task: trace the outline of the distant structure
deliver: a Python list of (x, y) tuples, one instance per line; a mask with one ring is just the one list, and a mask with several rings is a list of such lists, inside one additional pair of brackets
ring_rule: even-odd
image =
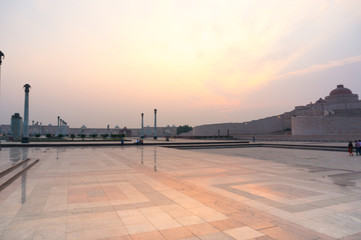
[(66, 136), (64, 135), (68, 134), (67, 122), (66, 122), (58, 116), (57, 119), (57, 135), (59, 135), (60, 134)]
[[(99, 138), (103, 134), (113, 135), (111, 134), (125, 134), (126, 137), (140, 137), (143, 131), (144, 137), (154, 137), (154, 127), (147, 126), (142, 129), (140, 128), (121, 128), (117, 127), (113, 128), (89, 128), (85, 126), (78, 128), (73, 128), (68, 125), (63, 125), (61, 128), (63, 132), (60, 134), (66, 135), (70, 135), (74, 134), (76, 137), (80, 134), (85, 134), (87, 137), (91, 134), (97, 134)], [(58, 135), (58, 126), (49, 124), (48, 125), (44, 125), (38, 122), (34, 122), (33, 124), (28, 126), (29, 136), (33, 137), (38, 134), (45, 135), (45, 134)], [(177, 126), (167, 126), (165, 127), (157, 127), (157, 137), (176, 136)], [(2, 124), (4, 125), (0, 125), (0, 134), (7, 135), (11, 135), (11, 125), (7, 124)]]
[(201, 125), (193, 128), (193, 130), (185, 135), (198, 136), (225, 136), (229, 135), (233, 136), (238, 135), (285, 135), (289, 134), (296, 135), (321, 135), (344, 134), (350, 134), (361, 133), (361, 103), (357, 94), (353, 94), (351, 90), (340, 84), (334, 89), (324, 99), (320, 98), (314, 103), (311, 103), (304, 106), (296, 106), (292, 111), (274, 116), (252, 121), (240, 123), (228, 123)]
[(11, 131), (10, 135), (15, 139), (20, 139), (22, 136), (22, 118), (19, 113), (13, 113), (15, 114), (11, 116)]
[(5, 57), (4, 53), (1, 51), (0, 52), (0, 66), (2, 63), (2, 61)]
[(0, 85), (1, 83), (1, 67), (2, 61), (5, 57), (4, 53), (1, 51), (0, 52)]
[(361, 133), (361, 102), (359, 99), (357, 94), (353, 94), (351, 90), (340, 84), (337, 88), (331, 91), (330, 94), (323, 99), (321, 98), (314, 103), (311, 103), (305, 106), (299, 106), (294, 109), (294, 113), (291, 120), (292, 130), (292, 135), (301, 135), (344, 134)]
[(155, 139), (156, 141), (157, 137), (157, 119), (156, 115), (157, 113), (157, 109), (154, 109), (154, 135), (153, 139)]
[(144, 138), (144, 113), (141, 113), (141, 130), (140, 137), (143, 138)]
[(29, 143), (28, 125), (29, 121), (29, 92), (31, 87), (29, 84), (25, 84), (24, 87), (25, 91), (25, 95), (24, 112), (24, 117), (23, 130), (22, 143)]

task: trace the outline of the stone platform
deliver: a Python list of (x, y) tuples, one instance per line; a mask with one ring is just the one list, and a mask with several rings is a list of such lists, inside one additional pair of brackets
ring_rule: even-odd
[(344, 240), (361, 239), (361, 156), (348, 157), (346, 152), (334, 152), (290, 149), (258, 148), (206, 149), (182, 150), (153, 146), (105, 147), (19, 148), (3, 148), (0, 152), (0, 168), (5, 168), (25, 158), (37, 158), (41, 160), (17, 180), (0, 192), (0, 239), (100, 239), (127, 240), (145, 239), (165, 239), (210, 240), (214, 239), (303, 240), (340, 239)]

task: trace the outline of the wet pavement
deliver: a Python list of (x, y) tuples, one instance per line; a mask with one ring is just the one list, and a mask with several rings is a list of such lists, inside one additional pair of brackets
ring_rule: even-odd
[(361, 156), (349, 157), (346, 152), (336, 152), (287, 149), (250, 148), (181, 150), (154, 146), (129, 146), (125, 147), (2, 148), (0, 152), (0, 169), (7, 168), (28, 157), (41, 160), (9, 186), (0, 192), (0, 239), (153, 239), (185, 239), (189, 240), (234, 239), (280, 240), (307, 239), (341, 239), (346, 240), (361, 239)]

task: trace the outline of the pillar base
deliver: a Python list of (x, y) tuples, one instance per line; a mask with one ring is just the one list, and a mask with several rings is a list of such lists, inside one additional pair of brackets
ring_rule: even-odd
[(29, 138), (27, 137), (23, 137), (21, 142), (24, 143), (29, 143)]

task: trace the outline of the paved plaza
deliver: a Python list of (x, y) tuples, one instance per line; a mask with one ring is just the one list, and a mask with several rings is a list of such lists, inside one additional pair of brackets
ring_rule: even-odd
[(155, 146), (123, 146), (125, 147), (21, 148), (17, 147), (3, 148), (0, 152), (0, 169), (4, 169), (27, 157), (41, 160), (0, 193), (0, 239), (30, 239), (34, 240), (45, 239), (120, 240), (157, 239), (216, 240), (231, 239), (244, 240), (248, 239), (267, 240), (322, 240), (333, 239), (352, 240), (361, 239), (361, 156), (349, 157), (346, 152), (337, 152), (264, 148), (240, 148), (184, 150)]

